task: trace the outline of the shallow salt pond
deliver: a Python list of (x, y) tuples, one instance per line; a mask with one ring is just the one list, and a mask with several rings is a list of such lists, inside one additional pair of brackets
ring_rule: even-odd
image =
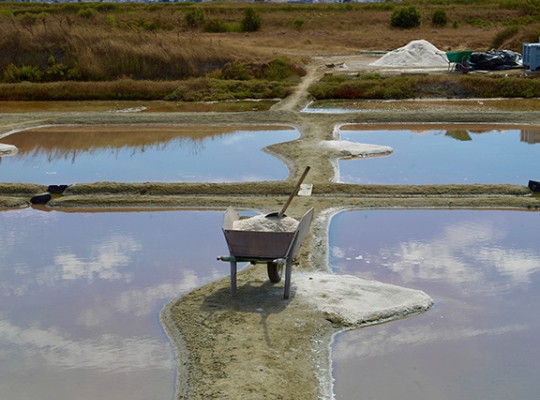
[(339, 182), (373, 184), (508, 184), (527, 185), (529, 180), (538, 178), (538, 161), (540, 157), (540, 127), (481, 125), (410, 125), (361, 125), (343, 126), (340, 132), (340, 139), (349, 141), (389, 146), (394, 149), (392, 154), (382, 157), (372, 157), (354, 160), (343, 160), (339, 162)]
[(260, 181), (285, 179), (288, 174), (287, 168), (279, 159), (262, 150), (268, 145), (297, 139), (299, 132), (289, 127), (269, 126), (178, 126), (164, 125), (138, 126), (51, 126), (22, 131), (1, 137), (1, 143), (18, 146), (18, 153), (13, 156), (0, 158), (0, 182), (19, 182), (43, 184), (65, 184), (106, 181), (127, 182), (187, 182)]
[(335, 273), (356, 275), (362, 278), (423, 290), (435, 300), (435, 306), (424, 314), (395, 322), (338, 334), (333, 344), (333, 365), (336, 399), (357, 399), (360, 392), (365, 399), (463, 399), (470, 398), (535, 400), (540, 390), (538, 372), (540, 325), (540, 250), (540, 213), (512, 211), (422, 210), (369, 210), (344, 212), (334, 216), (330, 228), (330, 263)]
[(162, 306), (179, 295), (229, 273), (228, 266), (216, 260), (216, 256), (228, 254), (221, 228), (223, 211), (179, 211), (80, 213), (44, 212), (26, 209), (0, 212), (0, 241), (2, 248), (0, 255), (0, 389), (1, 399), (14, 400), (54, 399), (59, 400), (122, 400), (173, 399), (176, 365), (173, 352), (159, 322), (159, 312)]

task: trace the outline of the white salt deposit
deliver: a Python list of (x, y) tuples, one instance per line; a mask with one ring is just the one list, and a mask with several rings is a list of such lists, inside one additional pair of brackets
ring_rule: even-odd
[(413, 40), (405, 46), (397, 49), (388, 53), (370, 65), (374, 66), (397, 67), (437, 67), (448, 66), (448, 59), (445, 52), (440, 50), (428, 41), (424, 40)]
[(338, 157), (348, 157), (352, 158), (357, 157), (363, 157), (374, 156), (387, 155), (393, 152), (392, 148), (388, 146), (385, 146), (338, 140), (333, 140), (329, 141), (320, 141), (319, 146), (334, 152)]
[(299, 223), (300, 222), (293, 218), (285, 216), (281, 218), (277, 216), (258, 215), (250, 218), (234, 221), (233, 226), (233, 230), (268, 232), (294, 232), (297, 228)]
[(408, 315), (426, 311), (432, 306), (433, 302), (432, 298), (422, 291), (397, 286), (374, 281), (367, 281), (351, 275), (336, 275), (325, 273), (316, 273), (296, 272), (293, 281), (295, 288), (295, 298), (314, 307), (323, 312), (327, 319), (338, 324), (351, 327), (366, 325), (402, 318)]
[(7, 144), (1, 144), (0, 142), (0, 156), (6, 156), (13, 155), (17, 154), (18, 150), (18, 149), (16, 146)]

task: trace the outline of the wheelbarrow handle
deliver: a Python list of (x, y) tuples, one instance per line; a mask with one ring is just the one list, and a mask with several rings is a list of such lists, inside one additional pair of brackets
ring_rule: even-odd
[(310, 169), (310, 166), (307, 166), (304, 171), (302, 175), (296, 185), (294, 189), (290, 195), (287, 201), (284, 205), (280, 212), (278, 213), (278, 217), (281, 218), (290, 204), (292, 200), (297, 193), (302, 183)]

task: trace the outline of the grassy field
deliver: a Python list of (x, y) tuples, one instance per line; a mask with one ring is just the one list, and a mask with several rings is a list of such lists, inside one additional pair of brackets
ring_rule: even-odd
[[(302, 65), (314, 55), (329, 54), (352, 54), (361, 50), (387, 50), (400, 47), (415, 39), (426, 39), (443, 51), (469, 49), (480, 51), (497, 48), (521, 51), (522, 42), (536, 42), (540, 33), (540, 0), (422, 0), (401, 2), (330, 4), (292, 4), (223, 2), (197, 3), (118, 4), (114, 3), (0, 3), (0, 86), (1, 100), (165, 99), (181, 101), (284, 97), (303, 74)], [(421, 12), (421, 26), (411, 29), (393, 28), (390, 23), (392, 14), (400, 8), (413, 5)], [(433, 13), (443, 10), (448, 20), (443, 24), (433, 24)], [(251, 29), (245, 24), (248, 10), (257, 17), (258, 25)], [(91, 86), (81, 82), (95, 82)]]

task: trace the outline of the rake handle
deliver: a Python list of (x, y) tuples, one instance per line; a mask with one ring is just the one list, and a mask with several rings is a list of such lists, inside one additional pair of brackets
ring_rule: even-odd
[(297, 193), (302, 183), (310, 169), (310, 166), (307, 166), (304, 171), (291, 194), (281, 210), (278, 214), (278, 217), (281, 218), (290, 204), (292, 200)]

